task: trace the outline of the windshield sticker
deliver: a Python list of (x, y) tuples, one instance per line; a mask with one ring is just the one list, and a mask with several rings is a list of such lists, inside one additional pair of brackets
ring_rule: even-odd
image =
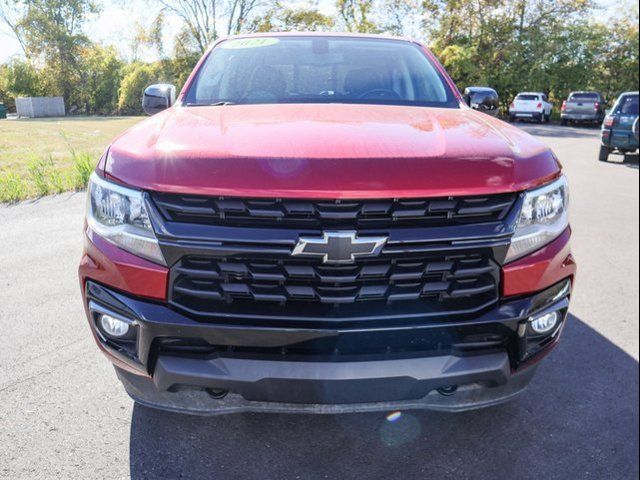
[(248, 38), (246, 39), (241, 39), (226, 41), (221, 44), (219, 48), (226, 49), (238, 49), (257, 48), (261, 47), (270, 46), (279, 43), (279, 39), (275, 38)]

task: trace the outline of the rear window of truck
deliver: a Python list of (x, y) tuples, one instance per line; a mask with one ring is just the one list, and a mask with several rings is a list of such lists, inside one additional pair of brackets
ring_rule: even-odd
[(598, 101), (599, 97), (598, 94), (594, 93), (578, 93), (570, 96), (569, 101), (575, 102), (588, 101)]

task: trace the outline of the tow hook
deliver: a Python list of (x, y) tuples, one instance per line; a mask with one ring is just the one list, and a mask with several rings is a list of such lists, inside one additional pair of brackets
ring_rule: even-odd
[(455, 394), (459, 386), (455, 385), (451, 385), (449, 386), (442, 387), (438, 389), (437, 388), (437, 392), (444, 396), (450, 396)]
[(212, 398), (217, 399), (222, 399), (228, 394), (228, 390), (216, 389), (211, 388), (207, 388), (206, 391)]

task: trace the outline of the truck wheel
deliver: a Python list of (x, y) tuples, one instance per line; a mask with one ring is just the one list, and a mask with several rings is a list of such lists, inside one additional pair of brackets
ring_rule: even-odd
[(603, 145), (600, 148), (599, 157), (599, 161), (604, 162), (608, 162), (609, 156), (611, 154), (611, 150), (610, 148)]

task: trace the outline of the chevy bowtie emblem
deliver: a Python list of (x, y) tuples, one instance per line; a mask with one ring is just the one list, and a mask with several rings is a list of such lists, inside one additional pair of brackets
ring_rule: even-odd
[(322, 237), (300, 237), (299, 240), (292, 253), (295, 256), (318, 257), (322, 258), (323, 263), (353, 263), (357, 257), (364, 256), (373, 256), (378, 255), (387, 241), (389, 237), (375, 236), (358, 238), (355, 231), (337, 231), (333, 232), (324, 232)]

